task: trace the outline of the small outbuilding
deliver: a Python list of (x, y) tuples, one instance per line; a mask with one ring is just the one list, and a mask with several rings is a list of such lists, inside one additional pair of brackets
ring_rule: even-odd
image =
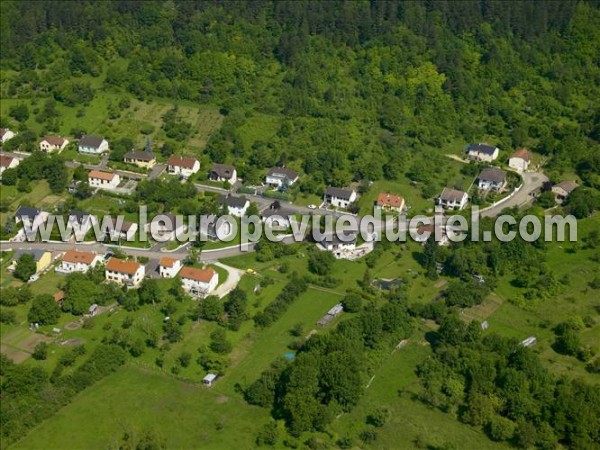
[(212, 386), (217, 377), (217, 375), (212, 373), (209, 373), (203, 378), (202, 383), (208, 386)]

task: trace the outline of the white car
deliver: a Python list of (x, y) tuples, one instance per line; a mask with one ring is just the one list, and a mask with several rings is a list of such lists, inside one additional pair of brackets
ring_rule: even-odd
[(313, 204), (310, 204), (306, 207), (309, 209), (317, 209), (317, 206)]

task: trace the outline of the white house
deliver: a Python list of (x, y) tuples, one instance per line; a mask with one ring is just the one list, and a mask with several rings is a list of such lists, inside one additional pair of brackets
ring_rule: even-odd
[(13, 138), (16, 134), (9, 129), (5, 128), (0, 128), (0, 143), (4, 143)]
[(294, 184), (298, 179), (298, 173), (294, 170), (283, 167), (273, 167), (268, 170), (265, 180), (266, 184), (278, 187), (286, 186), (290, 186)]
[(357, 235), (353, 233), (348, 235), (345, 239), (341, 239), (336, 233), (326, 236), (317, 244), (324, 250), (332, 252), (335, 257), (339, 259), (344, 257), (344, 252), (352, 251), (356, 249), (356, 245)]
[(171, 240), (184, 233), (187, 228), (181, 215), (179, 219), (172, 214), (160, 214), (153, 217), (149, 224), (147, 224), (147, 230), (151, 233), (154, 238), (164, 240)]
[(82, 153), (90, 154), (94, 154), (98, 155), (109, 151), (109, 145), (107, 141), (102, 137), (93, 136), (87, 135), (83, 135), (79, 141), (78, 146), (78, 151)]
[(18, 166), (20, 162), (20, 160), (16, 158), (7, 155), (1, 154), (0, 155), (0, 177), (5, 170), (14, 168)]
[(97, 217), (88, 213), (75, 210), (69, 211), (68, 222), (76, 236), (80, 236), (84, 237), (93, 226), (98, 223)]
[(450, 188), (445, 187), (442, 192), (438, 199), (438, 204), (447, 209), (456, 209), (460, 210), (464, 208), (468, 201), (468, 195), (466, 192)]
[(229, 195), (225, 196), (221, 195), (217, 197), (217, 202), (225, 206), (228, 214), (234, 216), (238, 217), (242, 217), (245, 215), (250, 203), (246, 198), (242, 197), (236, 197)]
[(209, 179), (213, 181), (226, 181), (232, 185), (237, 181), (237, 173), (236, 169), (232, 166), (223, 164), (213, 164), (213, 165), (209, 174)]
[(480, 173), (477, 178), (477, 187), (482, 190), (493, 190), (500, 191), (506, 186), (507, 180), (507, 176), (506, 172), (500, 169), (496, 168), (484, 168)]
[(181, 261), (173, 258), (167, 257), (162, 257), (159, 261), (158, 269), (160, 277), (165, 278), (174, 278), (178, 273), (181, 269), (182, 265), (181, 266)]
[(577, 182), (570, 180), (572, 181), (564, 181), (553, 186), (551, 191), (555, 194), (556, 202), (561, 204), (578, 186)]
[(200, 162), (195, 158), (191, 157), (175, 156), (171, 156), (167, 162), (167, 173), (180, 176), (186, 179), (196, 173), (200, 170)]
[(69, 143), (67, 139), (59, 136), (47, 135), (40, 141), (39, 147), (41, 152), (51, 153), (55, 151), (60, 152), (64, 150)]
[(200, 235), (206, 237), (212, 241), (217, 241), (221, 237), (229, 236), (233, 230), (232, 224), (225, 220), (221, 221), (217, 219), (220, 219), (215, 215), (210, 215), (206, 220), (201, 222), (198, 226), (198, 231)]
[(186, 266), (181, 269), (180, 274), (184, 290), (191, 295), (203, 298), (210, 294), (218, 285), (218, 273), (211, 268), (202, 268), (202, 269)]
[(111, 218), (111, 220), (106, 223), (103, 219), (101, 227), (105, 237), (112, 241), (120, 240), (133, 241), (139, 225), (135, 223), (123, 220), (119, 222), (116, 218)]
[(35, 234), (41, 225), (47, 221), (49, 214), (46, 212), (39, 209), (26, 206), (20, 206), (16, 212), (14, 218), (15, 223), (18, 224), (23, 223), (23, 228), (20, 229), (16, 236), (12, 239), (19, 242), (24, 241), (27, 236), (28, 232)]
[(357, 199), (357, 193), (353, 190), (349, 189), (345, 189), (334, 187), (328, 187), (325, 193), (324, 198), (324, 202), (326, 205), (330, 205), (334, 207), (347, 208)]
[(113, 189), (119, 186), (121, 180), (119, 175), (115, 173), (110, 172), (106, 172), (95, 170), (91, 170), (88, 175), (88, 182), (91, 188), (109, 189)]
[(485, 144), (471, 144), (467, 147), (467, 151), (469, 159), (480, 161), (490, 162), (494, 160), (498, 157), (499, 153), (499, 148)]
[(105, 269), (105, 279), (129, 287), (138, 287), (145, 275), (145, 267), (137, 262), (123, 260), (112, 256), (107, 263)]
[(95, 267), (101, 260), (101, 256), (93, 252), (80, 251), (74, 250), (76, 251), (67, 251), (64, 255), (60, 266), (56, 268), (57, 272), (67, 273), (78, 272), (86, 272), (91, 268)]
[(519, 172), (525, 172), (528, 168), (531, 161), (531, 153), (525, 149), (521, 148), (516, 151), (509, 159), (509, 164), (508, 162), (509, 167), (514, 169)]

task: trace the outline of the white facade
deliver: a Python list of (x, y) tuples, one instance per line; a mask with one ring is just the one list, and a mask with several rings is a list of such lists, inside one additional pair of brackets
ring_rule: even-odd
[(1, 164), (0, 165), (0, 176), (7, 169), (11, 169), (17, 167), (21, 161), (17, 158), (4, 155), (0, 155)]
[(192, 164), (188, 164), (185, 158), (171, 157), (173, 158), (169, 158), (167, 166), (167, 173), (174, 175), (181, 176), (186, 179), (196, 173), (200, 170), (200, 162), (194, 159)]
[(447, 188), (444, 188), (443, 192), (438, 199), (438, 204), (447, 209), (456, 209), (461, 210), (467, 205), (468, 199), (468, 194), (465, 192)]
[(326, 192), (324, 199), (324, 203), (328, 204), (334, 207), (343, 208), (347, 208), (358, 198), (356, 191), (352, 190), (348, 190), (333, 188), (329, 188)]
[(109, 145), (106, 139), (102, 139), (99, 145), (91, 145), (84, 143), (79, 143), (78, 147), (78, 151), (81, 153), (98, 155), (109, 151)]
[(43, 139), (40, 143), (39, 145), (40, 151), (50, 153), (56, 151), (60, 152), (64, 150), (65, 148), (69, 143), (68, 139), (63, 139), (61, 144), (58, 143), (58, 141), (53, 142), (49, 142), (49, 140), (45, 139)]
[(15, 133), (8, 129), (0, 129), (0, 143), (2, 143), (6, 142), (16, 136), (16, 134)]
[(240, 218), (244, 216), (247, 210), (250, 205), (250, 202), (246, 200), (246, 201), (243, 206), (234, 205), (234, 206), (227, 205), (228, 214), (236, 217), (240, 217)]
[(182, 265), (180, 260), (169, 258), (161, 258), (159, 265), (159, 275), (163, 278), (174, 278), (178, 273), (181, 269)]
[(474, 160), (487, 162), (491, 162), (497, 158), (499, 154), (499, 148), (490, 146), (485, 144), (471, 144), (468, 149), (468, 157)]
[(180, 273), (183, 289), (191, 295), (203, 298), (210, 294), (218, 286), (218, 276), (217, 272), (211, 269), (200, 269), (189, 267), (184, 267)]
[(523, 158), (519, 157), (511, 157), (508, 164), (510, 168), (511, 168), (519, 172), (526, 172), (529, 166), (529, 161)]
[(134, 262), (120, 260), (116, 258), (111, 258), (106, 266), (105, 273), (105, 279), (123, 285), (130, 287), (138, 287), (145, 275), (145, 266)]
[(119, 186), (121, 180), (119, 175), (115, 173), (100, 172), (99, 174), (92, 171), (88, 177), (89, 186), (93, 188), (108, 189), (113, 189)]
[(95, 267), (102, 259), (100, 255), (90, 252), (79, 252), (75, 251), (73, 252), (67, 252), (64, 256), (60, 266), (55, 270), (58, 272), (68, 273), (79, 272), (85, 273), (91, 268)]

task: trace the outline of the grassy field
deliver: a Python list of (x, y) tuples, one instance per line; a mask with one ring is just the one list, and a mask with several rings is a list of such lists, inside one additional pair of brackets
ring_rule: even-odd
[(11, 448), (39, 448), (105, 449), (115, 445), (125, 432), (153, 430), (166, 440), (167, 448), (209, 448), (213, 449), (252, 448), (256, 430), (269, 420), (267, 410), (247, 405), (243, 400), (222, 395), (216, 386), (210, 389), (198, 385), (182, 382), (165, 375), (135, 367), (129, 366), (106, 378), (81, 394), (72, 402)]

